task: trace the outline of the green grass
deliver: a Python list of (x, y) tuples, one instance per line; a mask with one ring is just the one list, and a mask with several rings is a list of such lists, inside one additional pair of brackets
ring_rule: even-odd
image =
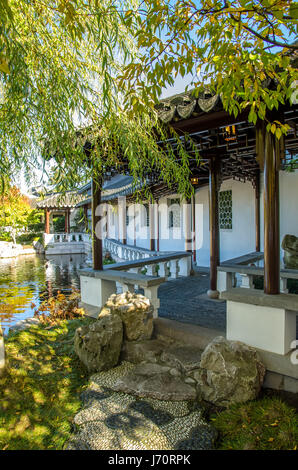
[(19, 449), (25, 450), (32, 449), (62, 449), (72, 430), (72, 421), (74, 416), (80, 408), (81, 404), (79, 396), (88, 381), (88, 375), (86, 369), (81, 364), (73, 350), (73, 339), (75, 330), (83, 323), (88, 323), (94, 320), (89, 318), (64, 321), (59, 325), (48, 329), (42, 326), (33, 326), (29, 329), (15, 334), (6, 339), (5, 343), (8, 366), (5, 372), (0, 378), (0, 449), (14, 450)]
[(290, 450), (297, 449), (298, 443), (298, 416), (295, 410), (277, 397), (266, 397), (261, 399), (243, 404), (234, 405), (227, 410), (218, 413), (211, 418), (213, 424), (219, 432), (220, 438), (218, 442), (218, 448), (225, 450)]

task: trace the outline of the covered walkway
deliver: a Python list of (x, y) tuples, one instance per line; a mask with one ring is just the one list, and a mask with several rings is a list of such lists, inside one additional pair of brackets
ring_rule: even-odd
[(209, 287), (210, 279), (208, 268), (197, 268), (193, 276), (187, 277), (181, 277), (175, 280), (170, 280), (159, 287), (159, 296), (160, 300), (159, 317), (167, 318), (181, 322), (188, 323), (225, 332), (226, 328), (226, 301), (214, 300), (210, 299), (206, 293)]

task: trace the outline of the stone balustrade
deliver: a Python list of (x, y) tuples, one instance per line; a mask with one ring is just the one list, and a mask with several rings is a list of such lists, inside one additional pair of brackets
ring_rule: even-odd
[(116, 240), (105, 238), (103, 241), (103, 243), (105, 250), (110, 252), (112, 256), (120, 259), (129, 261), (142, 259), (147, 258), (153, 256), (157, 256), (164, 252), (153, 251), (143, 248), (130, 245), (123, 244)]
[[(87, 311), (94, 311), (94, 307), (102, 307), (111, 293), (118, 293), (128, 291), (132, 292), (136, 291), (140, 288), (144, 290), (144, 294), (151, 302), (154, 307), (154, 316), (157, 317), (159, 305), (158, 290), (159, 285), (169, 279), (175, 279), (179, 276), (189, 276), (191, 269), (191, 253), (185, 252), (175, 252), (171, 253), (151, 252), (147, 250), (140, 249), (138, 250), (146, 252), (138, 255), (144, 257), (116, 263), (108, 266), (104, 266), (102, 271), (95, 271), (89, 268), (80, 270), (81, 290), (81, 294), (82, 302)], [(118, 256), (119, 250), (123, 248), (120, 243), (108, 243), (104, 242), (104, 248), (114, 256)], [(130, 247), (125, 246), (127, 254)], [(139, 249), (135, 249), (134, 253)]]
[(86, 233), (81, 233), (75, 232), (73, 233), (53, 233), (49, 234), (45, 233), (43, 235), (43, 240), (46, 254), (64, 254), (87, 253), (91, 252), (91, 239), (90, 235)]
[(53, 233), (49, 234), (45, 233), (44, 232), (43, 237), (45, 245), (56, 243), (75, 243), (84, 242), (88, 243), (89, 241), (91, 244), (91, 238), (89, 234), (85, 233)]
[[(231, 265), (229, 266), (226, 265), (218, 267), (218, 271), (217, 290), (221, 292), (237, 287), (243, 288), (256, 289), (254, 284), (256, 276), (259, 277), (264, 277), (264, 268), (260, 267), (235, 265)], [(298, 280), (298, 271), (289, 269), (280, 269), (280, 293), (288, 293), (287, 282), (288, 279), (294, 279)]]

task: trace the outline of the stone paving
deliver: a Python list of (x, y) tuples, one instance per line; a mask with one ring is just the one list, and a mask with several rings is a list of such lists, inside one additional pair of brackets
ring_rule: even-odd
[(171, 280), (163, 284), (159, 288), (159, 295), (160, 301), (159, 316), (186, 323), (195, 324), (204, 327), (219, 330), (224, 332), (226, 328), (226, 301), (210, 300), (206, 293), (209, 288), (209, 273), (207, 267), (205, 271), (201, 268), (195, 271), (194, 275), (186, 278), (179, 278), (176, 280)]
[(89, 386), (81, 395), (84, 405), (83, 409), (75, 416), (74, 423), (76, 427), (76, 431), (66, 446), (66, 450), (193, 450), (212, 449), (217, 435), (215, 429), (205, 420), (203, 410), (199, 403), (192, 401), (171, 401), (148, 398), (138, 398), (129, 394), (119, 393), (112, 390), (113, 385), (119, 378), (123, 377), (133, 369), (134, 365), (123, 361), (121, 365), (106, 372), (97, 373), (91, 376)]

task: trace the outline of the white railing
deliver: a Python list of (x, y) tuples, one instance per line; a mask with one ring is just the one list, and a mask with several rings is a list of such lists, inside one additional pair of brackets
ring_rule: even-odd
[(104, 240), (104, 247), (106, 251), (108, 251), (117, 258), (129, 261), (133, 260), (137, 260), (147, 258), (153, 256), (157, 256), (165, 252), (151, 251), (144, 248), (137, 247), (130, 245), (125, 245), (118, 241), (106, 238)]
[[(91, 277), (111, 280), (111, 273), (115, 284), (116, 292), (119, 293), (126, 291), (137, 291), (140, 287), (144, 289), (144, 294), (150, 301), (154, 308), (154, 316), (158, 317), (158, 310), (160, 303), (158, 295), (158, 289), (160, 284), (170, 279), (176, 279), (180, 276), (189, 276), (191, 271), (192, 262), (191, 261), (192, 257), (191, 253), (186, 252), (158, 253), (140, 249), (140, 251), (146, 251), (146, 253), (140, 253), (140, 255), (147, 255), (142, 258), (138, 259), (119, 262), (109, 265), (105, 265), (103, 271), (96, 271), (90, 268), (80, 270), (81, 280), (81, 290), (82, 302), (93, 304), (96, 295), (103, 295), (104, 287), (98, 288), (88, 279)], [(110, 251), (114, 256), (118, 256), (120, 246), (117, 242), (117, 251), (113, 251), (116, 245), (109, 243), (105, 243), (104, 247)], [(124, 254), (128, 255), (130, 247), (125, 246)], [(101, 299), (103, 303), (98, 302), (100, 307), (107, 299)], [(134, 252), (139, 249), (132, 246)], [(102, 281), (98, 280), (95, 284)], [(130, 274), (125, 276), (126, 272)]]
[(91, 243), (91, 238), (89, 234), (85, 233), (57, 233), (49, 234), (45, 233), (43, 234), (44, 242), (45, 246), (50, 244), (63, 243)]
[(104, 241), (104, 246), (105, 250), (110, 252), (112, 256), (125, 260), (108, 266), (107, 268), (131, 272), (138, 274), (142, 273), (147, 275), (163, 277), (171, 279), (176, 279), (180, 276), (189, 276), (191, 269), (191, 253), (183, 252), (166, 252), (152, 251), (142, 248), (129, 245), (125, 245), (120, 242), (106, 238)]
[[(264, 277), (264, 268), (260, 267), (235, 265), (231, 265), (229, 266), (226, 265), (217, 267), (218, 273), (217, 289), (219, 292), (223, 292), (233, 288), (233, 287), (237, 287), (253, 289), (255, 288), (256, 277)], [(280, 269), (280, 293), (288, 293), (287, 283), (288, 279), (294, 279), (298, 280), (298, 271), (294, 270), (286, 269)]]

